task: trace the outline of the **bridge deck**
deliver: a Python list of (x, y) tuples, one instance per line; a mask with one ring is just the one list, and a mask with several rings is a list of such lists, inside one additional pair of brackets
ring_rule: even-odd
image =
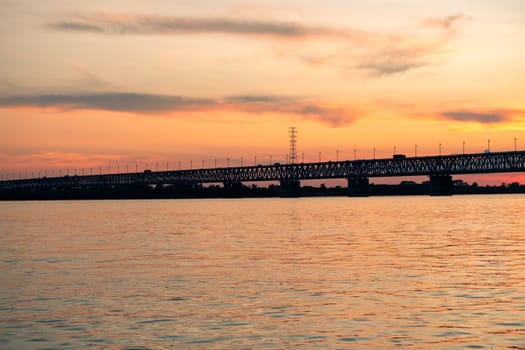
[(377, 159), (346, 161), (291, 164), (281, 164), (238, 167), (212, 168), (189, 170), (129, 173), (80, 176), (71, 176), (0, 181), (0, 189), (31, 187), (87, 186), (110, 185), (176, 183), (188, 184), (203, 183), (226, 183), (289, 180), (324, 179), (337, 178), (411, 176), (444, 174), (442, 175), (520, 172), (525, 172), (525, 151), (512, 151), (508, 152), (484, 153), (438, 156)]

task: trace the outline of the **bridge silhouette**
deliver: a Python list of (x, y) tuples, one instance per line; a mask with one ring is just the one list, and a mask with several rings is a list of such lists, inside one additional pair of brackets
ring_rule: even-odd
[(369, 177), (394, 177), (429, 176), (430, 180), (429, 194), (440, 195), (450, 194), (452, 187), (452, 175), (521, 172), (525, 172), (525, 151), (509, 151), (505, 152), (463, 154), (416, 157), (407, 157), (403, 155), (395, 155), (391, 158), (335, 161), (308, 163), (297, 163), (264, 165), (237, 167), (224, 167), (169, 171), (149, 171), (130, 173), (50, 177), (0, 181), (0, 191), (34, 188), (41, 189), (130, 185), (148, 185), (171, 184), (182, 188), (209, 183), (222, 183), (225, 189), (234, 189), (244, 182), (279, 181), (282, 196), (294, 196), (300, 188), (300, 180), (345, 178), (348, 182), (348, 196), (368, 196)]

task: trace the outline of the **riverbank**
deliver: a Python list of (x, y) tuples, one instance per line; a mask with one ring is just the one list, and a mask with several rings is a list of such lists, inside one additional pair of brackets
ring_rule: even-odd
[[(127, 185), (125, 186), (115, 186), (47, 188), (32, 188), (5, 190), (0, 193), (0, 200), (63, 200), (86, 199), (158, 199), (181, 198), (227, 198), (282, 197), (283, 195), (278, 185), (270, 185), (266, 187), (259, 187), (255, 185), (248, 186), (242, 185), (232, 188), (225, 188), (221, 186), (201, 186), (183, 187), (170, 185), (160, 186), (149, 186)], [(417, 183), (410, 181), (405, 181), (397, 185), (385, 184), (369, 184), (368, 189), (368, 195), (376, 196), (429, 195), (429, 182)], [(525, 193), (525, 186), (517, 183), (507, 184), (502, 184), (498, 186), (479, 186), (475, 183), (467, 184), (461, 181), (455, 181), (452, 187), (451, 195), (472, 194), (498, 194)], [(310, 186), (302, 186), (290, 196), (295, 197), (336, 196), (348, 196), (348, 188), (340, 186), (328, 187), (323, 184), (318, 187)]]

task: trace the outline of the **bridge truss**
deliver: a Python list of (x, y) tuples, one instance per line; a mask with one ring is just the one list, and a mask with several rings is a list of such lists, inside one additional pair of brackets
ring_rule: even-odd
[(71, 187), (129, 185), (170, 184), (238, 183), (245, 182), (270, 181), (290, 181), (314, 179), (388, 177), (401, 176), (473, 174), (516, 172), (525, 172), (525, 151), (504, 152), (418, 157), (399, 157), (384, 159), (376, 159), (345, 161), (290, 164), (280, 164), (236, 167), (209, 168), (189, 170), (129, 173), (25, 179), (0, 181), (0, 189), (9, 189), (35, 187)]

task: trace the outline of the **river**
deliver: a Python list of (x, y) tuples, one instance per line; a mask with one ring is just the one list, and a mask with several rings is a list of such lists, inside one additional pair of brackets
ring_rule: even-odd
[(525, 195), (481, 195), (475, 196), (431, 197), (310, 198), (87, 201), (0, 202), (0, 349), (10, 349), (366, 349), (396, 347), (422, 349), (525, 348)]

